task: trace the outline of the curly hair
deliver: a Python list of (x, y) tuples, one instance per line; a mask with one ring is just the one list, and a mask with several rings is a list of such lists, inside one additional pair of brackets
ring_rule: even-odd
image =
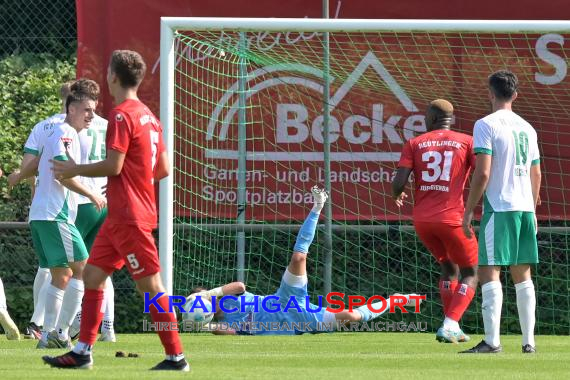
[(70, 90), (72, 92), (76, 92), (81, 93), (86, 95), (93, 100), (97, 102), (100, 94), (100, 88), (98, 84), (94, 81), (86, 78), (82, 78), (72, 83)]

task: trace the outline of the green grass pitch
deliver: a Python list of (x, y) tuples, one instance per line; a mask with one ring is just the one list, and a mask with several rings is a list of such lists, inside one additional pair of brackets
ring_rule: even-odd
[[(7, 341), (4, 336), (0, 336), (0, 379), (72, 379), (157, 379), (189, 376), (198, 379), (328, 379), (451, 379), (461, 377), (469, 378), (526, 379), (531, 378), (560, 379), (567, 378), (570, 359), (570, 336), (537, 336), (537, 347), (539, 352), (535, 355), (523, 355), (520, 351), (520, 336), (502, 336), (504, 352), (496, 355), (460, 355), (456, 352), (479, 342), (481, 336), (474, 336), (471, 343), (457, 345), (436, 343), (433, 334), (421, 333), (336, 333), (319, 335), (250, 337), (240, 336), (215, 336), (207, 334), (183, 334), (182, 339), (192, 367), (191, 373), (154, 373), (147, 370), (163, 359), (162, 348), (156, 334), (118, 335), (118, 343), (97, 343), (94, 356), (95, 365), (92, 371), (50, 369), (41, 360), (42, 355), (53, 355), (65, 352), (64, 350), (35, 350), (36, 341)], [(134, 352), (139, 354), (140, 358), (115, 358), (115, 351)]]

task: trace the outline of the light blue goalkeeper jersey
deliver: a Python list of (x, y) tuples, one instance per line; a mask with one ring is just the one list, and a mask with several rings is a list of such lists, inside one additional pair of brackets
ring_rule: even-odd
[(307, 286), (300, 288), (290, 286), (282, 281), (279, 289), (275, 294), (265, 296), (257, 295), (247, 292), (233, 298), (225, 298), (223, 303), (224, 309), (233, 311), (223, 313), (223, 322), (230, 324), (232, 328), (237, 327), (236, 333), (247, 335), (294, 335), (298, 334), (324, 332), (322, 323), (325, 308), (308, 302)]

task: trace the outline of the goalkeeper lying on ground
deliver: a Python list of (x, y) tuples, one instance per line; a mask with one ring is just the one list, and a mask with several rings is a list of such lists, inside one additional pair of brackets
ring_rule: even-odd
[[(290, 262), (284, 274), (279, 288), (275, 294), (268, 296), (260, 296), (247, 292), (244, 284), (240, 282), (233, 282), (212, 290), (201, 288), (194, 289), (193, 294), (208, 297), (216, 296), (217, 305), (214, 319), (220, 323), (217, 329), (211, 330), (214, 334), (223, 335), (243, 334), (250, 335), (273, 334), (288, 335), (319, 332), (333, 331), (337, 328), (339, 323), (366, 322), (378, 317), (390, 309), (390, 303), (396, 301), (386, 300), (387, 306), (380, 312), (373, 312), (365, 305), (351, 311), (345, 310), (335, 313), (326, 310), (324, 305), (318, 312), (319, 306), (308, 303), (306, 264), (306, 257), (309, 247), (313, 240), (320, 213), (328, 197), (327, 193), (315, 186), (312, 190), (314, 206), (299, 231)], [(225, 310), (238, 310), (234, 312), (224, 313), (219, 306), (220, 297), (234, 295), (235, 297), (225, 298), (223, 304)], [(402, 303), (407, 302), (404, 306), (415, 306), (415, 301), (406, 295), (401, 298)], [(294, 307), (285, 307), (292, 297), (296, 298), (300, 311)], [(243, 326), (242, 330), (236, 330), (232, 328), (221, 328), (222, 325)], [(383, 300), (372, 304), (377, 311), (383, 307)], [(272, 297), (271, 302), (266, 302), (267, 307), (263, 308), (261, 299)], [(278, 328), (266, 328), (271, 324)], [(259, 310), (254, 311), (256, 302)], [(282, 326), (295, 326), (293, 329)], [(331, 331), (330, 326), (334, 326)]]

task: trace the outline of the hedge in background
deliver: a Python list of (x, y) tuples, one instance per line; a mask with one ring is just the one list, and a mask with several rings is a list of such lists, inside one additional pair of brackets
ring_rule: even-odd
[[(55, 113), (60, 112), (61, 104), (59, 97), (59, 90), (62, 83), (75, 77), (75, 60), (58, 60), (47, 54), (23, 54), (16, 56), (11, 56), (0, 60), (0, 112), (0, 119), (2, 123), (0, 130), (0, 166), (5, 173), (9, 173), (19, 167), (23, 150), (23, 146), (32, 127), (38, 122)], [(5, 177), (0, 179), (0, 221), (26, 221), (30, 199), (29, 187), (24, 185), (19, 186), (11, 192), (7, 193), (7, 182)]]

